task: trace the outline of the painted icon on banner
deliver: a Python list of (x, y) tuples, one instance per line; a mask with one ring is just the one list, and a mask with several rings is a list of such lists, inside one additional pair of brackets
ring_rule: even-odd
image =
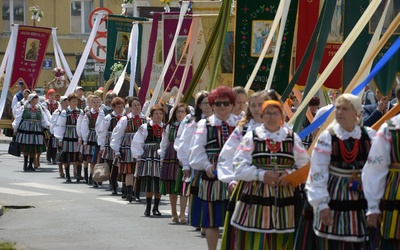
[[(267, 42), (268, 35), (269, 35), (272, 24), (273, 21), (258, 20), (254, 20), (253, 22), (252, 20), (252, 27), (251, 52), (251, 56), (253, 57), (257, 57), (260, 55), (265, 43)], [(265, 58), (273, 57), (276, 45), (276, 43), (277, 31), (273, 36), (271, 43), (268, 47), (268, 49), (266, 53)]]
[(175, 53), (175, 62), (176, 66), (179, 62), (180, 58), (181, 58), (183, 53), (184, 53), (182, 60), (180, 63), (180, 65), (185, 65), (186, 63), (187, 54), (186, 54), (184, 50), (187, 40), (187, 36), (179, 36), (177, 40)]
[(163, 63), (163, 51), (162, 47), (163, 43), (162, 40), (157, 40), (156, 45), (156, 64), (158, 64), (162, 65)]
[(234, 45), (234, 32), (232, 31), (228, 31), (226, 34), (225, 42), (222, 54), (221, 63), (221, 72), (224, 73), (233, 73), (233, 65)]
[[(390, 1), (384, 21), (382, 31), (383, 34), (387, 29), (400, 11), (400, 1), (397, 1), (393, 0), (391, 1)], [(374, 33), (376, 29), (380, 19), (386, 6), (385, 4), (389, 1), (382, 1), (378, 8), (371, 18), (369, 24), (369, 33), (372, 34)], [(396, 30), (395, 30), (393, 34), (395, 35), (399, 35), (400, 33), (400, 26), (398, 26)]]
[(127, 60), (129, 43), (129, 38), (130, 34), (126, 32), (118, 32), (114, 56), (114, 60)]
[(344, 9), (344, 5), (343, 0), (336, 0), (335, 8), (333, 16), (331, 23), (331, 28), (328, 37), (328, 43), (342, 43), (343, 41), (343, 27)]
[(25, 56), (25, 60), (30, 61), (31, 61), (35, 62), (38, 58), (38, 52), (40, 44), (40, 41), (36, 39), (30, 38), (27, 39), (27, 44), (29, 48), (30, 49), (26, 50)]

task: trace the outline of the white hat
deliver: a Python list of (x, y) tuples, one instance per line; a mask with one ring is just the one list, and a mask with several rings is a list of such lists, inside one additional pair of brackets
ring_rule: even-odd
[(39, 98), (37, 94), (36, 93), (32, 93), (30, 94), (29, 94), (28, 98), (28, 102), (32, 101), (34, 98)]
[(81, 86), (77, 86), (75, 90), (76, 91), (80, 89), (84, 91), (84, 88)]
[(66, 96), (61, 96), (60, 99), (60, 103), (64, 102), (64, 101), (68, 100), (68, 97)]

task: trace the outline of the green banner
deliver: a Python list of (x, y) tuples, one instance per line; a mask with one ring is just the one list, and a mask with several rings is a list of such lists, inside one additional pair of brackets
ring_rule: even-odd
[[(106, 82), (110, 79), (112, 72), (111, 68), (114, 64), (119, 62), (126, 66), (127, 59), (129, 43), (132, 26), (132, 22), (137, 21), (143, 21), (147, 20), (144, 18), (126, 17), (121, 15), (108, 15), (107, 26), (107, 50), (106, 63), (104, 73), (104, 78)], [(143, 24), (139, 24), (139, 33), (138, 52), (137, 57), (140, 62), (141, 56), (140, 52), (141, 50), (142, 26)], [(140, 63), (138, 63), (137, 66), (138, 67), (136, 77), (137, 81), (139, 76), (140, 81)], [(130, 65), (128, 65), (126, 73), (130, 75)]]
[[(235, 47), (234, 70), (234, 86), (245, 86), (257, 62), (260, 53), (267, 39), (270, 30), (279, 4), (279, 0), (254, 0), (250, 1), (246, 0), (237, 0)], [(293, 38), (298, 4), (298, 0), (292, 0), (290, 7), (288, 17), (285, 27), (282, 44), (280, 50), (276, 68), (271, 87), (281, 94), (284, 92), (289, 80), (291, 54), (293, 43)], [(272, 42), (252, 84), (251, 89), (255, 90), (264, 89), (268, 78), (275, 50), (276, 41), (278, 36), (278, 29)]]

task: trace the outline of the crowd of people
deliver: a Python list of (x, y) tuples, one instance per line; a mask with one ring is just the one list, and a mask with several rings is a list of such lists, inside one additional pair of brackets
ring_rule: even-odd
[[(40, 154), (46, 152), (47, 164), (58, 164), (59, 176), (72, 183), (70, 164), (76, 182), (84, 182), (96, 188), (104, 185), (91, 179), (95, 163), (106, 163), (110, 166), (109, 188), (112, 195), (120, 195), (129, 202), (141, 202), (141, 193), (145, 194), (145, 216), (161, 216), (160, 201), (162, 195), (169, 195), (172, 222), (192, 225), (206, 237), (208, 249), (217, 249), (219, 237), (219, 228), (223, 227), (221, 249), (400, 249), (400, 215), (400, 183), (400, 115), (391, 118), (383, 124), (377, 132), (366, 126), (374, 123), (392, 107), (387, 97), (380, 96), (376, 103), (363, 105), (360, 97), (335, 91), (334, 98), (335, 119), (317, 138), (315, 133), (303, 141), (287, 124), (283, 104), (275, 91), (258, 91), (248, 96), (242, 87), (220, 87), (209, 91), (202, 91), (196, 94), (194, 108), (182, 103), (172, 107), (162, 103), (149, 107), (149, 117), (145, 116), (144, 105), (138, 97), (121, 98), (112, 92), (104, 93), (100, 90), (85, 97), (83, 87), (77, 87), (76, 92), (56, 100), (54, 90), (49, 89), (46, 102), (40, 103), (38, 94), (25, 90), (18, 94), (18, 105), (14, 105), (14, 140), (19, 143), (24, 158), (23, 171), (37, 171), (39, 167)], [(311, 167), (305, 185), (293, 186), (287, 177), (307, 165)], [(310, 104), (313, 116), (318, 116), (319, 99), (313, 98)], [(310, 157), (307, 151), (313, 140), (317, 141)], [(400, 87), (396, 88), (396, 97), (400, 100)], [(292, 94), (292, 105), (299, 103)], [(188, 217), (184, 214), (189, 200)], [(178, 195), (180, 200), (179, 215), (177, 207)]]

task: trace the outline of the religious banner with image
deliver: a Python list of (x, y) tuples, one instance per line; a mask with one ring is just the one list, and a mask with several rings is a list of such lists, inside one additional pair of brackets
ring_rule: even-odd
[(10, 84), (10, 89), (19, 82), (23, 82), (25, 86), (31, 90), (35, 89), (42, 66), (46, 52), (49, 39), (52, 29), (50, 28), (19, 25), (18, 30), (18, 34), (14, 59), (13, 69)]
[[(168, 90), (169, 91), (175, 86), (179, 88), (183, 74), (186, 61), (185, 59), (186, 51), (182, 60), (179, 65), (178, 64), (183, 52), (183, 50), (187, 41), (187, 38), (189, 31), (192, 19), (186, 16), (183, 21), (182, 25), (173, 55), (172, 60), (164, 78), (164, 88), (166, 88), (171, 79), (176, 68), (178, 68), (176, 73), (173, 78)], [(172, 43), (173, 41), (177, 26), (178, 25), (179, 13), (168, 12), (170, 13), (163, 13), (163, 59), (166, 60)], [(193, 68), (191, 64), (186, 81), (186, 85), (190, 82), (193, 72)]]
[[(268, 36), (280, 1), (276, 0), (267, 1), (259, 0), (248, 1), (244, 0), (237, 0), (236, 17), (235, 51), (234, 66), (234, 86), (245, 86), (257, 62), (259, 55), (263, 48)], [(293, 40), (294, 29), (296, 20), (298, 0), (292, 0), (290, 6), (287, 21), (284, 27), (284, 33), (276, 68), (272, 83), (271, 88), (282, 94), (288, 83), (289, 79), (291, 55)], [(273, 37), (271, 45), (270, 45), (252, 84), (251, 89), (255, 90), (264, 89), (266, 85), (276, 47), (276, 42), (278, 34), (278, 30)]]
[[(110, 78), (112, 73), (111, 67), (116, 63), (122, 63), (125, 67), (127, 60), (128, 54), (128, 50), (130, 38), (130, 34), (133, 26), (132, 22), (137, 21), (143, 21), (147, 19), (143, 18), (131, 17), (127, 17), (120, 15), (108, 15), (107, 22), (107, 48), (106, 63), (104, 71), (104, 78), (107, 82)], [(140, 61), (141, 51), (141, 46), (142, 28), (142, 24), (139, 24), (139, 33), (138, 54), (138, 58)], [(128, 65), (126, 72), (130, 75), (130, 65)], [(140, 70), (137, 70), (137, 75), (140, 81)], [(140, 69), (140, 63), (136, 65), (138, 65), (138, 69)]]

